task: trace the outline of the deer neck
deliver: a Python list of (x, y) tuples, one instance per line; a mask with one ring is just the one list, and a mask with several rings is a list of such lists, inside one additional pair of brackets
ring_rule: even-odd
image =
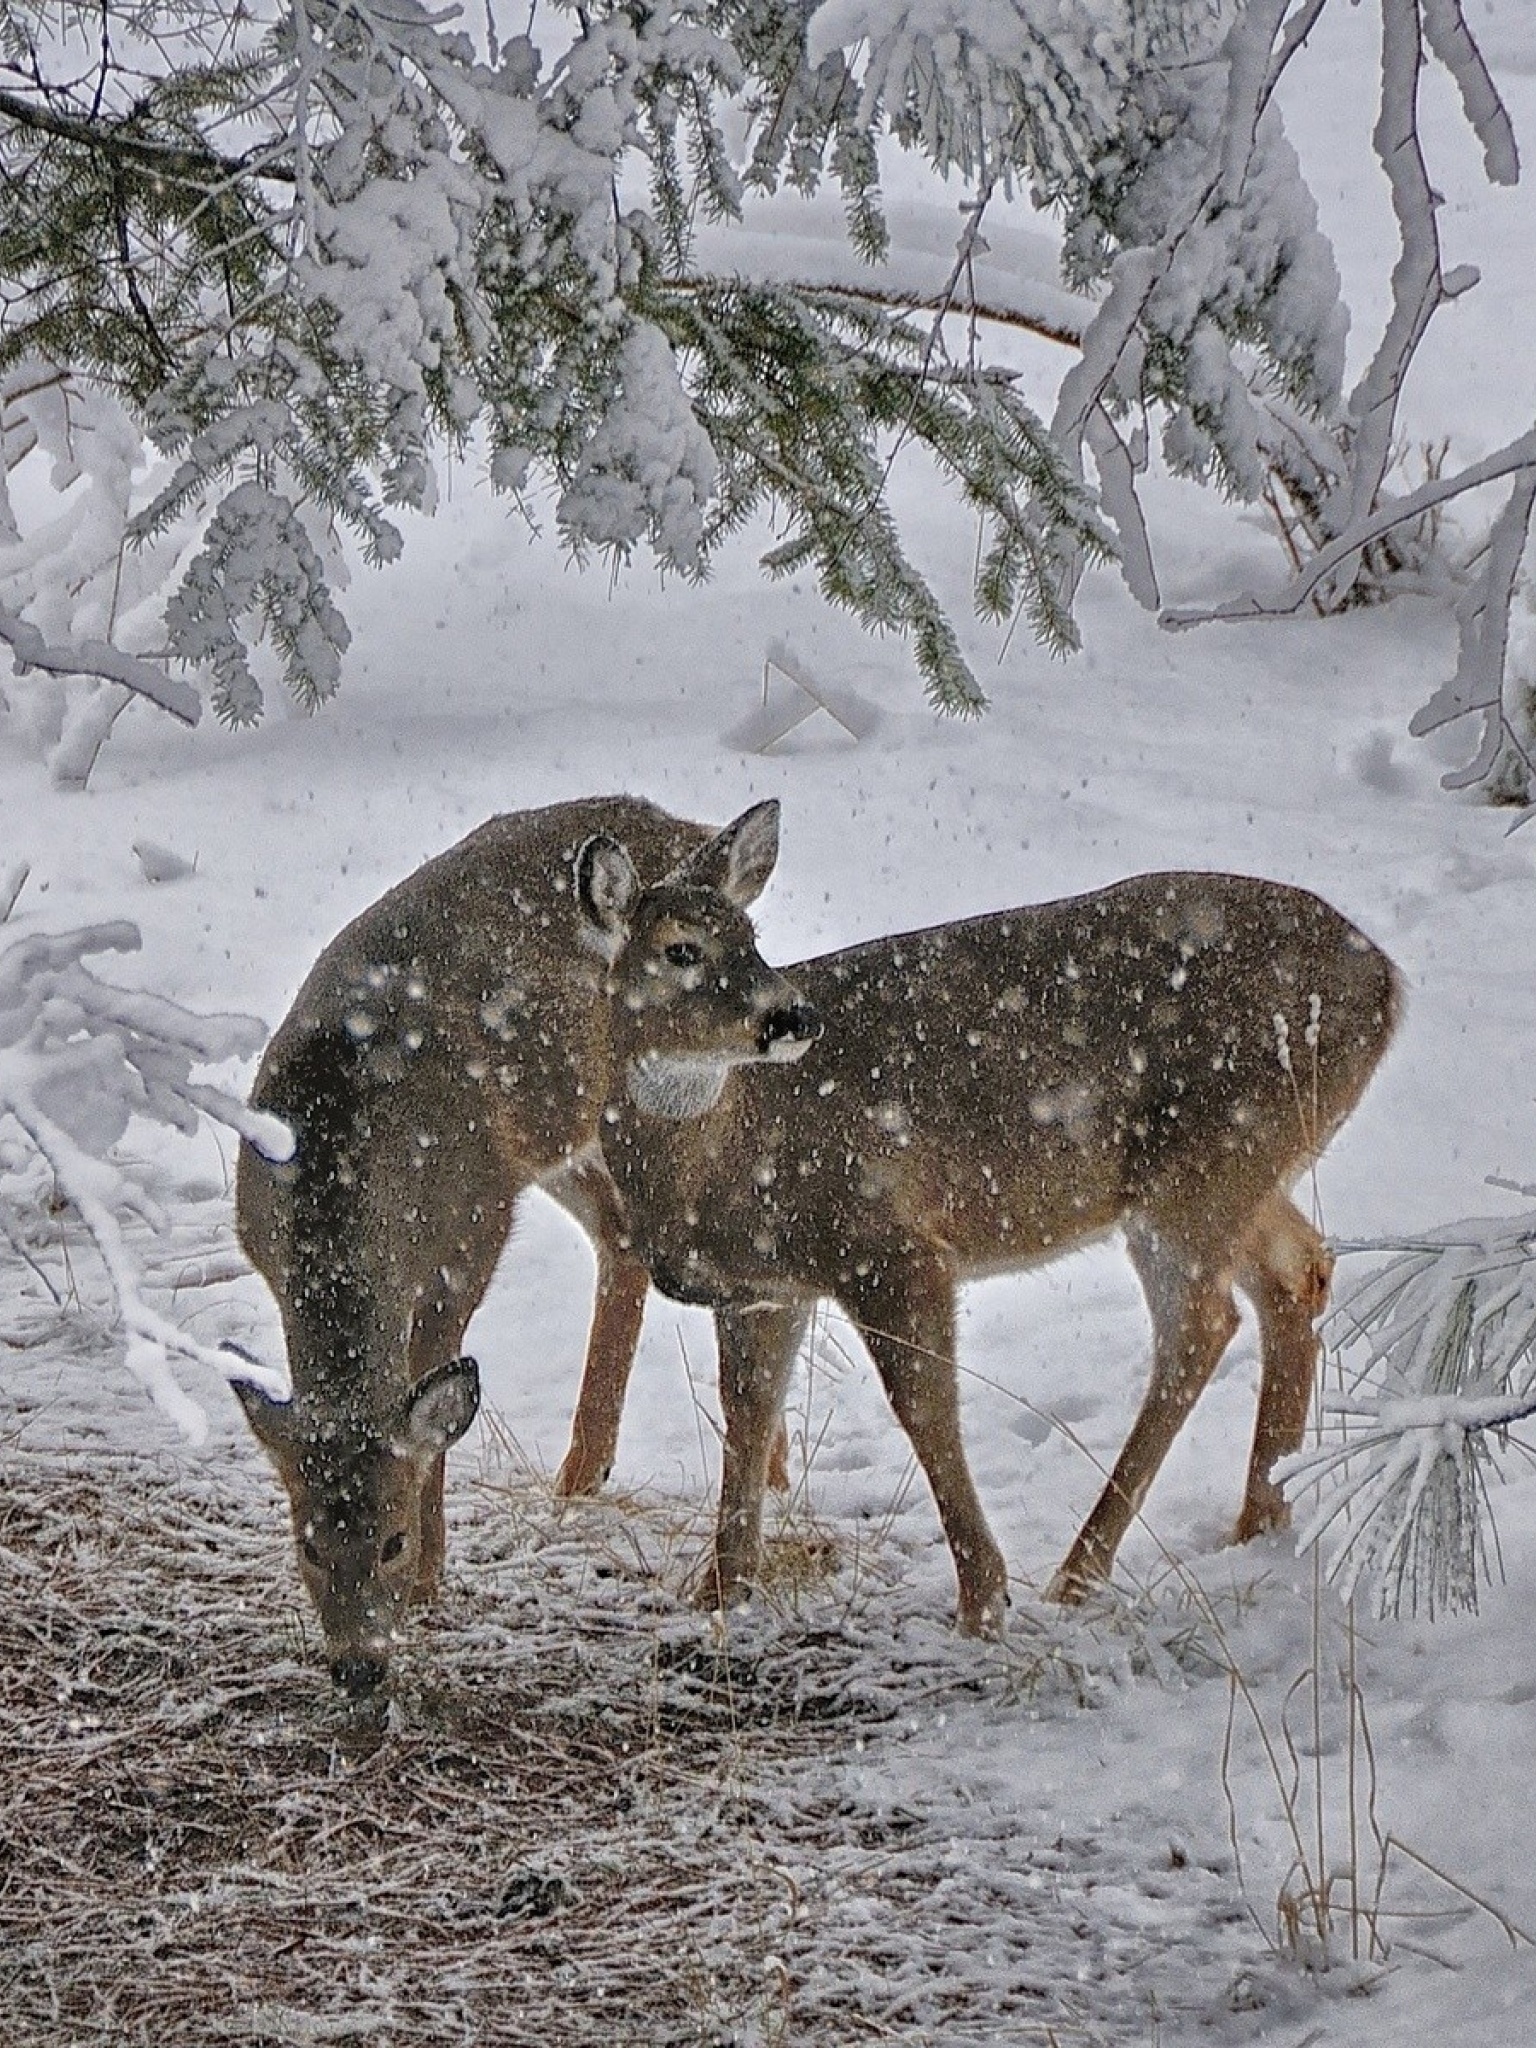
[(717, 1104), (731, 1069), (725, 1062), (673, 1057), (651, 1052), (630, 1059), (624, 1068), (628, 1099), (642, 1115), (676, 1123), (701, 1118)]

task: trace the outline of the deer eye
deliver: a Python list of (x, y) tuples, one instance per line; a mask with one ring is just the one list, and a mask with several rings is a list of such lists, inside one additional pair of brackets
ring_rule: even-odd
[(307, 1537), (302, 1540), (302, 1552), (308, 1563), (318, 1568), (322, 1559), (317, 1545)]
[(671, 965), (685, 969), (698, 965), (702, 958), (702, 949), (697, 943), (690, 941), (679, 941), (668, 945), (665, 949), (665, 958)]
[(387, 1538), (381, 1548), (380, 1555), (381, 1562), (388, 1563), (399, 1557), (405, 1547), (405, 1537), (403, 1533), (397, 1532)]

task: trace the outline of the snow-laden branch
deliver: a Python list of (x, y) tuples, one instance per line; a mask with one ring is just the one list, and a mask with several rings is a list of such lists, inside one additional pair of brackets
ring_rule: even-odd
[(13, 1121), (75, 1209), (102, 1258), (122, 1321), (127, 1367), (168, 1417), (195, 1442), (206, 1434), (206, 1417), (174, 1376), (175, 1361), (200, 1363), (226, 1376), (258, 1377), (284, 1392), (278, 1376), (203, 1344), (151, 1307), (125, 1239), (121, 1217), (134, 1213), (157, 1228), (162, 1220), (150, 1193), (111, 1155), (135, 1115), (191, 1133), (203, 1115), (224, 1124), (273, 1160), (291, 1154), (292, 1135), (279, 1119), (250, 1109), (219, 1087), (193, 1079), (193, 1068), (252, 1055), (266, 1034), (258, 1020), (236, 1015), (198, 1015), (162, 997), (110, 983), (84, 965), (88, 956), (137, 950), (141, 939), (135, 926), (121, 921), (56, 935), (28, 935), (0, 953), (0, 1118)]
[(1482, 576), (1467, 582), (1456, 607), (1459, 649), (1457, 670), (1410, 721), (1410, 732), (1417, 737), (1471, 715), (1482, 717), (1480, 743), (1467, 764), (1442, 776), (1443, 787), (1459, 789), (1490, 781), (1503, 754), (1511, 753), (1523, 764), (1527, 790), (1536, 787), (1536, 760), (1532, 759), (1526, 722), (1507, 706), (1510, 685), (1508, 662), (1511, 610), (1536, 503), (1536, 462), (1517, 473), (1515, 485), (1489, 536)]
[[(1352, 424), (1350, 470), (1333, 495), (1325, 515), (1334, 531), (1361, 526), (1376, 505), (1391, 456), (1398, 406), (1408, 367), (1430, 321), (1448, 293), (1441, 266), (1436, 197), (1425, 161), (1418, 126), (1418, 104), (1424, 52), (1417, 0), (1383, 0), (1382, 94), (1372, 142), (1389, 184), (1399, 237), (1399, 253), (1392, 277), (1392, 311), (1375, 354), (1349, 401)], [(1336, 595), (1342, 599), (1359, 568), (1358, 553), (1337, 560)]]
[(11, 647), (18, 668), (36, 670), (63, 678), (96, 677), (121, 686), (157, 705), (187, 726), (194, 726), (201, 716), (202, 704), (194, 687), (169, 675), (162, 667), (92, 637), (68, 644), (49, 643), (37, 627), (11, 611), (0, 608), (0, 638)]
[[(1127, 548), (1122, 560), (1136, 596), (1146, 603), (1157, 589), (1135, 490), (1143, 458), (1126, 461), (1153, 411), (1163, 416), (1163, 451), (1171, 467), (1252, 501), (1264, 495), (1277, 450), (1295, 439), (1273, 416), (1272, 395), (1288, 390), (1292, 418), (1300, 407), (1327, 424), (1336, 412), (1346, 325), (1332, 253), (1316, 226), (1316, 211), (1274, 105), (1275, 89), (1320, 7), (1310, 0), (1288, 20), (1290, 0), (1254, 0), (1254, 4), (1220, 12), (1225, 37), (1184, 62), (1150, 66), (1134, 80), (1123, 119), (1134, 175), (1087, 186), (1069, 214), (1067, 269), (1072, 281), (1102, 290), (1098, 310), (1084, 335), (1082, 355), (1060, 384), (1051, 432), (1077, 476), (1085, 476), (1091, 454), (1106, 505)], [(1070, 594), (1082, 569), (1079, 555), (1059, 549), (1061, 590)], [(1309, 481), (1339, 473), (1343, 461), (1334, 447), (1327, 461), (1304, 465)], [(1127, 417), (1138, 422), (1133, 436), (1106, 430)]]
[[(8, 11), (31, 54), (0, 93), (0, 240), (12, 254), (0, 340), (0, 605), (38, 676), (21, 698), (55, 703), (45, 672), (112, 679), (189, 717), (196, 699), (144, 659), (149, 648), (202, 670), (218, 715), (242, 723), (262, 714), (264, 636), (293, 695), (311, 707), (337, 686), (350, 636), (335, 592), (338, 534), (382, 562), (402, 549), (393, 507), (433, 508), (443, 453), (482, 448), (496, 489), (544, 489), (569, 550), (627, 561), (641, 546), (691, 579), (759, 512), (776, 528), (766, 572), (814, 571), (829, 600), (908, 634), (934, 703), (964, 713), (986, 699), (888, 501), (892, 448), (915, 439), (982, 525), (972, 597), (982, 619), (1027, 622), (1053, 651), (1078, 644), (1072, 605), (1085, 562), (1114, 557), (1139, 601), (1158, 604), (1154, 533), (1139, 495), (1151, 460), (1271, 512), (1319, 608), (1402, 581), (1435, 538), (1397, 530), (1451, 493), (1383, 502), (1406, 379), (1430, 320), (1477, 272), (1442, 267), (1434, 183), (1419, 124), (1425, 72), (1445, 68), (1495, 182), (1519, 176), (1514, 132), (1459, 0), (1377, 0), (1384, 36), (1375, 88), (1354, 94), (1395, 207), (1397, 242), (1386, 328), (1348, 396), (1341, 281), (1280, 104), (1333, 0), (769, 0), (535, 9), (516, 38), (417, 0), (277, 0), (255, 10), (170, 10), (153, 33), (128, 0), (18, 0)], [(1469, 777), (1520, 754), (1504, 677), (1513, 541), (1527, 499), (1517, 480), (1487, 566), (1463, 573), (1462, 662), (1445, 704), (1486, 718)], [(1047, 428), (984, 349), (983, 322), (1032, 331), (1075, 349)], [(893, 141), (963, 189), (934, 235), (886, 213), (880, 166)], [(3, 487), (6, 464), (39, 450), (71, 514), (24, 535)], [(37, 719), (65, 775), (80, 780), (120, 697), (100, 680), (83, 719)], [(1052, 235), (1021, 234), (1001, 216), (1021, 193), (1055, 215)], [(1250, 600), (1173, 620), (1268, 614)], [(795, 194), (800, 223), (754, 211)]]
[(1475, 1609), (1479, 1581), (1490, 1571), (1487, 1485), (1496, 1444), (1536, 1410), (1536, 1211), (1509, 1219), (1473, 1219), (1429, 1234), (1418, 1242), (1353, 1248), (1382, 1254), (1383, 1261), (1338, 1300), (1327, 1329), (1346, 1353), (1364, 1351), (1364, 1361), (1348, 1391), (1324, 1397), (1321, 1440), (1277, 1465), (1276, 1474), (1292, 1497), (1316, 1496), (1300, 1533), (1301, 1547), (1327, 1546), (1329, 1575), (1348, 1598), (1366, 1577), (1373, 1581), (1383, 1613)]
[(1490, 182), (1513, 187), (1520, 175), (1519, 155), (1512, 123), (1466, 21), (1460, 0), (1420, 0), (1425, 36), (1436, 57), (1450, 71), (1460, 94), (1466, 118), (1483, 147), (1485, 172)]
[(1531, 429), (1491, 455), (1447, 477), (1435, 477), (1412, 492), (1385, 502), (1311, 558), (1304, 569), (1271, 597), (1264, 598), (1248, 593), (1212, 607), (1173, 609), (1163, 614), (1161, 623), (1174, 632), (1205, 623), (1240, 622), (1296, 615), (1348, 557), (1401, 525), (1415, 522), (1441, 505), (1489, 483), (1536, 468), (1536, 429)]

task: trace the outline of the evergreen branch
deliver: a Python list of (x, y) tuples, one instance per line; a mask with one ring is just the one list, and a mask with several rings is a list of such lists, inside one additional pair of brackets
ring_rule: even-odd
[(0, 609), (0, 639), (9, 644), (18, 667), (30, 668), (62, 677), (96, 676), (119, 685), (152, 702), (188, 727), (198, 723), (202, 705), (191, 687), (175, 680), (155, 665), (94, 638), (68, 644), (48, 644), (38, 628), (8, 610)]
[(138, 133), (124, 121), (105, 121), (98, 115), (61, 114), (42, 107), (14, 92), (0, 87), (0, 115), (22, 129), (68, 142), (90, 153), (130, 161), (164, 179), (205, 189), (211, 172), (225, 189), (234, 189), (251, 176), (293, 183), (293, 173), (282, 165), (283, 148), (263, 145), (235, 157), (222, 156), (204, 147)]

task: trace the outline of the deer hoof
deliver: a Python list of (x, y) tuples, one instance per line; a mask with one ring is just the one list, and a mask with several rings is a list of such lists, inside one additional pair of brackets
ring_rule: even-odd
[(1103, 1583), (1098, 1576), (1081, 1569), (1064, 1564), (1053, 1575), (1046, 1588), (1045, 1597), (1049, 1602), (1068, 1607), (1081, 1606)]
[(588, 1459), (577, 1459), (569, 1454), (557, 1472), (553, 1490), (557, 1498), (568, 1499), (592, 1496), (601, 1491), (611, 1472), (611, 1461), (603, 1463)]

